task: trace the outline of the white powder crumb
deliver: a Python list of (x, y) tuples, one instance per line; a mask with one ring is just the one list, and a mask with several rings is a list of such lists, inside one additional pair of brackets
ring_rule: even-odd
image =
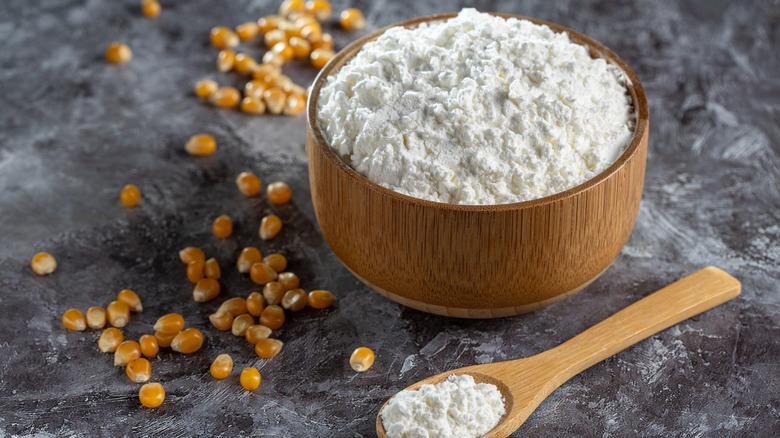
[(632, 104), (622, 72), (602, 59), (591, 59), (587, 47), (570, 42), (569, 36), (525, 20), (505, 19), (465, 8), (456, 18), (408, 29), (398, 27), (389, 29), (376, 40), (365, 45), (347, 64), (331, 77), (321, 91), (317, 120), (332, 149), (358, 172), (386, 188), (418, 198), (456, 204), (498, 204), (524, 201), (552, 195), (584, 183), (606, 169), (625, 149), (632, 134)]
[(475, 383), (474, 378), (468, 375), (451, 375), (445, 380), (434, 385), (427, 384), (414, 391), (401, 391), (390, 400), (380, 414), (386, 435), (391, 438), (465, 438), (482, 436), (496, 426), (506, 411), (502, 395), (496, 386), (488, 383)]

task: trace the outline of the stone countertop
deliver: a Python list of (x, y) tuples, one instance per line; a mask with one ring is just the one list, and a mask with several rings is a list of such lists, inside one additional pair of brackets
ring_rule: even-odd
[[(722, 267), (744, 282), (740, 298), (682, 323), (590, 368), (555, 391), (526, 422), (516, 436), (612, 436), (773, 437), (780, 431), (780, 57), (780, 4), (776, 1), (517, 1), (474, 2), (479, 9), (528, 15), (566, 25), (600, 40), (624, 58), (641, 77), (650, 100), (651, 128), (645, 192), (635, 231), (620, 257), (602, 277), (578, 295), (534, 313), (506, 319), (481, 321), (446, 319), (406, 309), (371, 292), (349, 274), (329, 250), (316, 225), (309, 196), (304, 149), (304, 117), (251, 117), (202, 105), (191, 94), (192, 83), (207, 76), (238, 85), (236, 76), (216, 74), (207, 31), (218, 23), (232, 26), (274, 12), (277, 1), (165, 1), (162, 16), (153, 22), (138, 15), (138, 1), (5, 0), (0, 15), (0, 306), (0, 429), (3, 435), (37, 436), (120, 435), (179, 436), (373, 436), (376, 410), (393, 393), (426, 376), (456, 367), (529, 356), (555, 346), (658, 288), (708, 264)], [(245, 341), (212, 329), (206, 317), (218, 303), (194, 304), (176, 251), (195, 244), (223, 263), (223, 296), (245, 295), (253, 285), (229, 267), (243, 245), (287, 254), (304, 287), (333, 289), (339, 299), (333, 310), (296, 313), (277, 334), (286, 344), (282, 354), (271, 361), (258, 360)], [(189, 357), (165, 351), (152, 360), (153, 379), (164, 384), (168, 395), (162, 408), (140, 409), (135, 385), (95, 347), (99, 331), (67, 332), (59, 321), (64, 309), (108, 304), (123, 287), (137, 290), (146, 306), (124, 331), (130, 339), (149, 332), (158, 315), (176, 310), (207, 334), (205, 348)], [(462, 3), (450, 1), (359, 1), (371, 30), (413, 16), (461, 9)], [(294, 203), (279, 208), (238, 194), (232, 179), (249, 168), (266, 181), (285, 180), (294, 188)], [(237, 367), (258, 366), (265, 378), (259, 392), (245, 393), (234, 377), (217, 383), (207, 374), (211, 359), (223, 351), (233, 355)], [(181, 151), (187, 137), (203, 130), (215, 135), (221, 146), (216, 156), (194, 159)], [(346, 364), (349, 353), (359, 345), (371, 346), (378, 355), (373, 369), (358, 376)], [(279, 238), (264, 244), (255, 235), (259, 219), (272, 210), (286, 220)], [(114, 39), (129, 43), (135, 59), (121, 67), (104, 64), (102, 50)], [(60, 268), (52, 275), (38, 278), (28, 267), (32, 254), (45, 250), (56, 255)], [(210, 237), (210, 221), (224, 212), (236, 220), (236, 236), (221, 242)], [(120, 187), (135, 182), (145, 196), (139, 208), (123, 209), (116, 200)], [(286, 70), (300, 83), (312, 81), (315, 71), (295, 64)], [(356, 36), (334, 31), (338, 48)]]

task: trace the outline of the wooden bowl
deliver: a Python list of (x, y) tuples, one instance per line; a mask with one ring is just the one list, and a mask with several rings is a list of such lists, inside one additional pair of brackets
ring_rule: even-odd
[[(470, 318), (502, 317), (532, 311), (577, 292), (598, 278), (618, 256), (632, 232), (642, 195), (648, 137), (649, 116), (646, 95), (637, 75), (615, 53), (591, 38), (559, 25), (523, 16), (495, 14), (506, 18), (513, 17), (548, 26), (556, 32), (567, 32), (572, 41), (587, 46), (592, 56), (605, 59), (625, 72), (636, 115), (635, 131), (626, 150), (611, 166), (591, 180), (564, 192), (531, 201), (496, 205), (458, 205), (433, 202), (404, 195), (382, 187), (356, 172), (329, 147), (317, 123), (318, 97), (327, 77), (336, 72), (368, 42), (374, 40), (388, 28), (384, 28), (357, 40), (338, 53), (316, 78), (308, 100), (307, 149), (312, 200), (322, 232), (334, 252), (354, 275), (377, 292), (403, 305), (434, 314)], [(450, 19), (457, 14), (452, 13), (411, 19), (392, 26), (415, 27), (418, 23)]]

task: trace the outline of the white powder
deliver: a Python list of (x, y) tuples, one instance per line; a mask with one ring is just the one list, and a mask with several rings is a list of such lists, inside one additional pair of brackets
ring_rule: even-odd
[(524, 20), (504, 19), (465, 8), (456, 18), (408, 29), (395, 27), (362, 48), (354, 58), (331, 77), (321, 91), (318, 121), (330, 145), (349, 165), (373, 181), (389, 189), (423, 199), (456, 204), (495, 204), (517, 202), (548, 196), (579, 185), (606, 169), (624, 150), (632, 134), (631, 99), (626, 90), (622, 72), (602, 59), (592, 59), (586, 47), (572, 43), (566, 35)]
[(505, 413), (505, 406), (501, 394), (495, 385), (484, 383), (476, 384), (472, 376), (466, 375), (451, 375), (446, 380), (434, 385), (425, 384), (415, 391), (401, 391), (390, 400), (380, 414), (385, 432), (389, 438), (465, 438), (482, 436), (494, 428)]

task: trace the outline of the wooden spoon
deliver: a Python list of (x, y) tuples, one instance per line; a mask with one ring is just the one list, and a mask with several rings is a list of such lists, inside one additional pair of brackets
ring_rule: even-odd
[[(740, 294), (741, 286), (740, 282), (719, 268), (707, 267), (663, 288), (622, 310), (564, 343), (556, 347), (528, 358), (460, 368), (436, 375), (409, 386), (406, 390), (416, 390), (424, 384), (439, 383), (451, 375), (469, 374), (477, 381), (496, 385), (504, 397), (506, 413), (499, 422), (485, 437), (506, 437), (516, 430), (548, 395), (567, 380), (593, 365), (656, 333), (732, 299)], [(381, 418), (382, 407), (376, 421), (377, 434), (381, 438), (386, 438)]]

